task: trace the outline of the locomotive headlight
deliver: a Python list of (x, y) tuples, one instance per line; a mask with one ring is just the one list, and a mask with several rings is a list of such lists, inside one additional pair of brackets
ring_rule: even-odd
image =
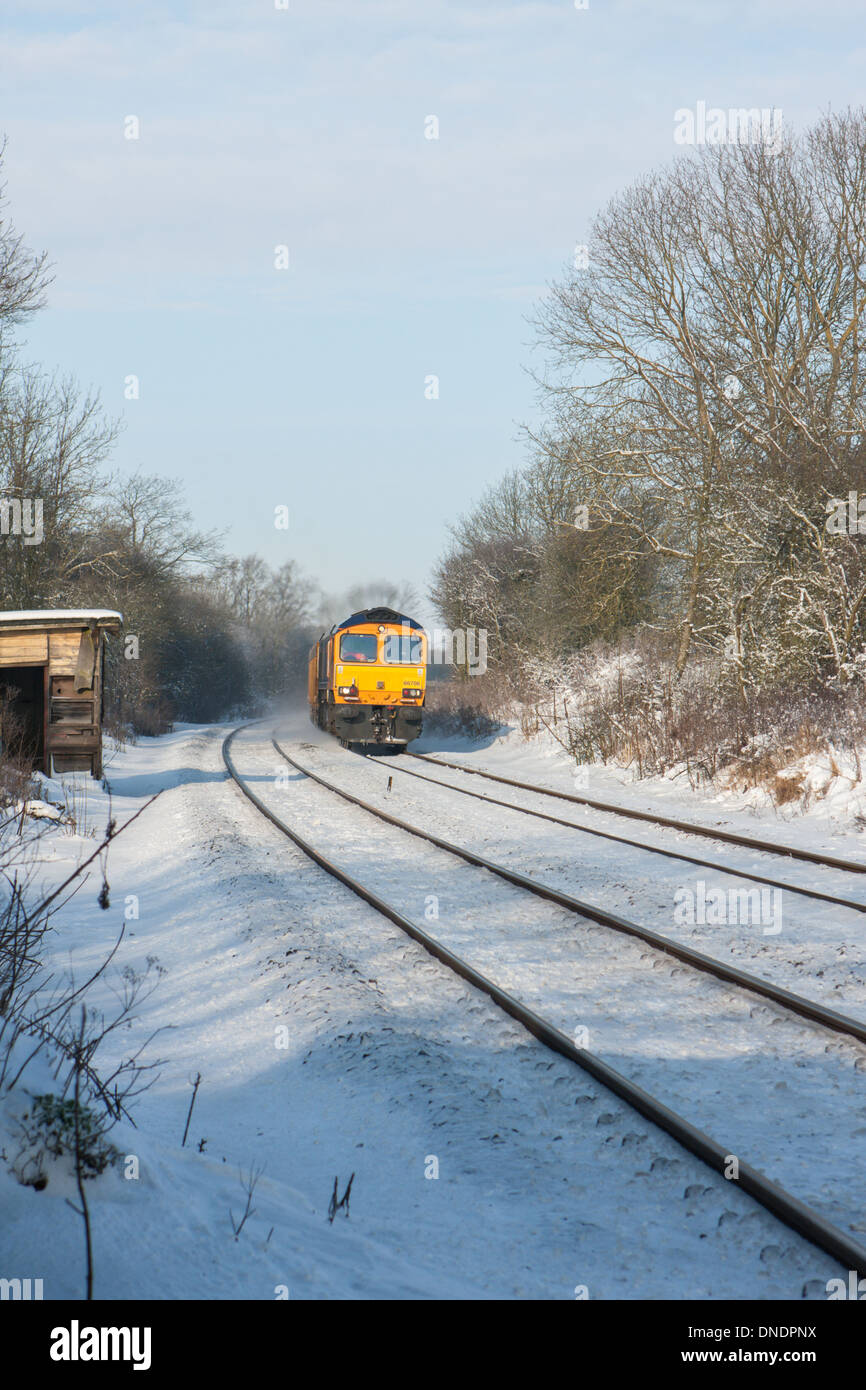
[(343, 696), (347, 696), (351, 693), (352, 687), (350, 686), (338, 686), (338, 694)]
[(422, 692), (421, 692), (420, 688), (404, 688), (402, 692), (403, 699), (420, 698)]

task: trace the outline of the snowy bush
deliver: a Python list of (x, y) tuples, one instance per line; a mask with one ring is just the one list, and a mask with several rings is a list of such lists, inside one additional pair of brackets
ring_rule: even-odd
[[(743, 695), (732, 662), (708, 652), (696, 654), (678, 677), (675, 648), (669, 636), (644, 628), (614, 643), (596, 643), (563, 659), (528, 657), (511, 678), (511, 691), (499, 707), (487, 692), (487, 717), (492, 721), (510, 719), (528, 739), (544, 732), (554, 738), (579, 764), (614, 763), (641, 777), (657, 775), (684, 776), (692, 786), (713, 782), (743, 791), (760, 787), (777, 806), (799, 802), (803, 808), (825, 794), (823, 788), (846, 779), (853, 785), (862, 780), (861, 753), (866, 741), (866, 682), (857, 674), (845, 686), (824, 682), (779, 682)], [(462, 687), (457, 686), (450, 697), (456, 700)]]
[(18, 1127), (19, 1151), (12, 1163), (12, 1170), (23, 1185), (43, 1188), (47, 1182), (46, 1166), (49, 1158), (57, 1160), (67, 1156), (79, 1165), (82, 1178), (91, 1179), (103, 1173), (108, 1166), (119, 1161), (120, 1154), (105, 1138), (106, 1117), (98, 1115), (92, 1108), (74, 1099), (42, 1094), (34, 1097), (31, 1107), (20, 1116)]

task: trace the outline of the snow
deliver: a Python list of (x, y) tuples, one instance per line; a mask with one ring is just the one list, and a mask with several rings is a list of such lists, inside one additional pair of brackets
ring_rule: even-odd
[[(527, 740), (517, 728), (509, 726), (481, 742), (455, 736), (424, 735), (413, 751), (425, 752), (515, 779), (636, 809), (734, 830), (755, 837), (775, 839), (781, 844), (814, 848), (816, 831), (828, 853), (866, 861), (866, 783), (838, 752), (813, 753), (798, 759), (778, 774), (802, 782), (797, 800), (780, 805), (761, 787), (746, 788), (733, 769), (715, 783), (692, 788), (685, 764), (670, 768), (665, 774), (639, 778), (615, 763), (576, 764), (552, 734), (543, 730)], [(866, 767), (866, 748), (861, 750), (861, 762)]]
[(19, 815), (23, 812), (27, 816), (37, 819), (47, 819), (57, 821), (63, 819), (63, 811), (59, 806), (40, 799), (30, 799), (23, 803), (16, 803), (13, 808), (13, 813)]
[[(95, 873), (55, 918), (51, 963), (83, 980), (108, 952), (135, 898), (112, 976), (93, 987), (93, 1000), (110, 1012), (123, 968), (164, 971), (133, 1026), (112, 1044), (126, 1055), (159, 1028), (145, 1055), (165, 1059), (157, 1081), (109, 1138), (141, 1167), (137, 1181), (114, 1167), (87, 1185), (95, 1233), (96, 1298), (435, 1298), (573, 1298), (583, 1284), (592, 1298), (824, 1298), (826, 1281), (846, 1273), (571, 1064), (551, 1053), (364, 903), (317, 868), (258, 813), (224, 776), (219, 750), (224, 728), (189, 726), (108, 755), (112, 813), (121, 825), (157, 790), (162, 794), (110, 848), (110, 910), (96, 906), (101, 879)], [(237, 736), (233, 757), (258, 794), (325, 852), (569, 1033), (586, 1026), (591, 1050), (666, 1097), (685, 1114), (847, 1226), (862, 1220), (866, 1187), (858, 1159), (866, 1117), (861, 1099), (864, 1050), (697, 975), (521, 892), (349, 807), (280, 762), (267, 723)], [(280, 736), (294, 756), (393, 811), (620, 910), (632, 904), (652, 926), (670, 911), (671, 882), (692, 882), (698, 872), (640, 855), (398, 776), (396, 760), (361, 759), (342, 750), (302, 717), (279, 720)], [(684, 939), (753, 958), (806, 993), (821, 988), (839, 1006), (866, 1006), (861, 917), (787, 906), (782, 936), (767, 939), (736, 928), (682, 928)], [(0, 1163), (0, 1273), (44, 1278), (46, 1298), (81, 1297), (84, 1270), (81, 1222), (64, 1200), (73, 1194), (68, 1164), (59, 1159), (41, 1193), (24, 1186)], [(45, 824), (39, 843), (40, 872), (48, 888), (91, 852), (108, 816), (108, 796), (95, 782), (70, 778), (66, 796), (80, 809), (76, 829)], [(0, 1104), (0, 1145), (11, 1162), (22, 1107), (55, 1084), (39, 1058)], [(569, 783), (569, 770), (550, 753), (495, 744), (459, 756)], [(243, 1211), (242, 1175), (263, 1165), (252, 1215), (236, 1241), (229, 1218)], [(354, 1171), (350, 1215), (326, 1219), (335, 1174), (342, 1190)], [(180, 1143), (196, 1073), (202, 1076), (186, 1148)]]
[(112, 620), (122, 621), (122, 614), (114, 610), (96, 609), (79, 610), (69, 609), (42, 609), (38, 610), (26, 610), (0, 611), (0, 625), (4, 622), (32, 621), (39, 620), (79, 620), (88, 621), (92, 619), (101, 621)]
[[(866, 1183), (859, 1174), (859, 1138), (843, 1145), (839, 1137), (860, 1104), (866, 1048), (796, 1020), (780, 1010), (657, 955), (642, 945), (545, 903), (527, 904), (521, 890), (500, 884), (490, 891), (496, 910), (490, 924), (479, 922), (485, 875), (407, 837), (405, 863), (397, 857), (393, 827), (371, 829), (351, 857), (341, 856), (362, 877), (371, 839), (378, 835), (389, 870), (377, 874), (377, 889), (411, 915), (419, 906), (406, 887), (424, 867), (425, 890), (440, 896), (438, 932), (447, 945), (568, 1033), (584, 1029), (585, 1045), (803, 1197), (841, 1225), (858, 1218), (866, 1202)], [(738, 878), (646, 855), (473, 801), (471, 816), (452, 794), (403, 778), (387, 793), (395, 763), (356, 758), (347, 762), (335, 752), (316, 749), (316, 770), (401, 817), (514, 868), (709, 952), (735, 961), (840, 1008), (866, 1018), (866, 976), (859, 964), (863, 931), (861, 914), (783, 896), (779, 936), (763, 934), (762, 924), (738, 923), (679, 925), (674, 912), (678, 887), (708, 881), (710, 888)], [(332, 810), (330, 832), (339, 840), (338, 824), (358, 812)], [(804, 953), (823, 978), (804, 983)], [(854, 882), (852, 897), (866, 901), (866, 881)], [(803, 1109), (791, 1116), (791, 1093)]]

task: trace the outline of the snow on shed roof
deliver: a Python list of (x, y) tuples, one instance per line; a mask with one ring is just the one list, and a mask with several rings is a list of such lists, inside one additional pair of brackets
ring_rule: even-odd
[(114, 610), (100, 609), (47, 609), (37, 610), (0, 611), (0, 626), (25, 624), (42, 625), (50, 625), (56, 622), (64, 624), (73, 623), (88, 623), (92, 621), (109, 625), (123, 623), (122, 614)]

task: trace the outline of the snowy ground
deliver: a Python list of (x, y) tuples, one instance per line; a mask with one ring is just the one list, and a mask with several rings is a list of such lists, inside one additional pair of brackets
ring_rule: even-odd
[[(226, 780), (220, 758), (221, 728), (187, 728), (115, 754), (108, 771), (120, 822), (160, 788), (163, 794), (110, 850), (111, 909), (98, 909), (96, 877), (55, 918), (54, 958), (81, 978), (101, 960), (117, 934), (130, 894), (139, 900), (117, 963), (142, 969), (155, 956), (165, 972), (123, 1047), (163, 1027), (150, 1052), (166, 1059), (158, 1081), (111, 1137), (123, 1154), (139, 1157), (138, 1181), (112, 1170), (88, 1185), (94, 1222), (97, 1298), (310, 1298), (573, 1298), (581, 1285), (595, 1298), (823, 1298), (826, 1281), (845, 1272), (568, 1063), (553, 1055), (295, 849)], [(341, 862), (566, 1030), (587, 1026), (591, 1050), (671, 1098), (682, 1112), (850, 1228), (864, 1219), (866, 1186), (855, 1161), (866, 1127), (865, 1052), (680, 968), (654, 964), (649, 951), (541, 903), (354, 810), (279, 764), (266, 725), (235, 740), (234, 758), (259, 794), (316, 844), (339, 851)], [(661, 928), (677, 867), (655, 857), (599, 853), (600, 842), (414, 782), (380, 763), (351, 756), (299, 718), (279, 723), (285, 743), (334, 779), (452, 837), (613, 906)], [(0, 1276), (42, 1278), (47, 1298), (80, 1297), (83, 1287), (81, 1222), (64, 1200), (74, 1192), (61, 1160), (42, 1193), (24, 1187), (0, 1164)], [(810, 993), (854, 1010), (865, 1004), (861, 915), (806, 906), (781, 936), (758, 941), (730, 931), (726, 948)], [(93, 849), (94, 840), (54, 825), (47, 831), (41, 873), (48, 884)], [(0, 1106), (0, 1144), (12, 1160), (16, 1120), (28, 1096), (51, 1088), (39, 1061)], [(238, 1173), (263, 1166), (250, 1219), (236, 1241), (229, 1221), (245, 1204)], [(350, 1216), (326, 1219), (335, 1174), (342, 1187), (354, 1171)], [(95, 831), (106, 822), (106, 795), (90, 783), (85, 814)], [(179, 1147), (195, 1073), (203, 1076), (186, 1149)], [(515, 766), (516, 755), (493, 747), (472, 754), (481, 765)], [(513, 775), (570, 777), (547, 756)], [(718, 955), (719, 940), (685, 934)], [(440, 916), (424, 920), (435, 897)]]
[(416, 748), (456, 761), (463, 758), (485, 770), (635, 809), (652, 810), (705, 825), (724, 826), (791, 845), (826, 846), (828, 852), (866, 861), (866, 787), (862, 773), (865, 748), (859, 770), (845, 754), (823, 752), (807, 755), (780, 770), (778, 777), (795, 781), (802, 795), (779, 806), (767, 790), (743, 784), (732, 768), (715, 783), (692, 786), (685, 764), (671, 768), (666, 774), (638, 778), (631, 770), (612, 764), (576, 764), (553, 734), (543, 729), (528, 740), (515, 726), (507, 726), (479, 744), (461, 737), (425, 733)]

